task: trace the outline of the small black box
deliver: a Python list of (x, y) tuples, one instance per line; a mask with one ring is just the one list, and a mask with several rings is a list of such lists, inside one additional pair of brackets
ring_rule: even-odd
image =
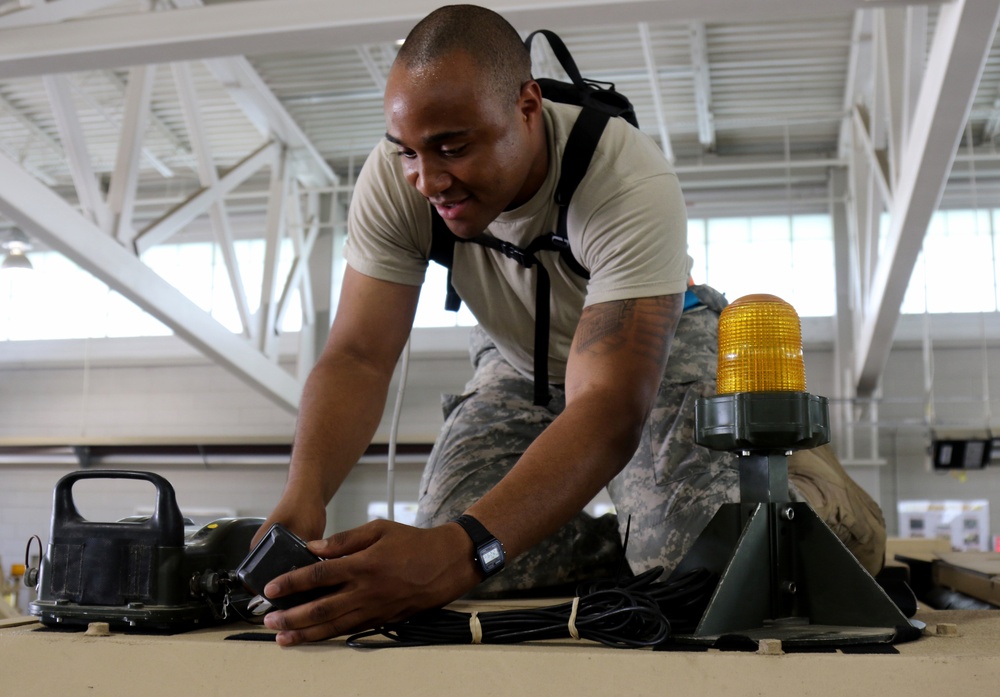
[[(279, 523), (275, 523), (266, 533), (237, 569), (237, 577), (249, 589), (255, 593), (264, 597), (263, 589), (272, 579), (296, 569), (316, 563), (323, 560), (308, 550), (306, 543)], [(288, 609), (311, 601), (333, 592), (333, 588), (323, 587), (275, 598), (266, 598), (272, 605), (280, 609)]]

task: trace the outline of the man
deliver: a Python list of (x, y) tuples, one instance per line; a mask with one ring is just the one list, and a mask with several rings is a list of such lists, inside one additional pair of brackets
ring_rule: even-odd
[[(628, 560), (633, 571), (676, 564), (719, 506), (738, 497), (738, 478), (728, 455), (693, 446), (691, 435), (693, 401), (714, 392), (717, 313), (726, 302), (710, 288), (697, 288), (696, 307), (682, 316), (690, 262), (686, 252), (686, 220), (677, 177), (652, 141), (619, 118), (611, 120), (569, 210), (568, 230), (572, 255), (589, 271), (589, 281), (569, 270), (556, 253), (539, 254), (552, 280), (548, 404), (533, 401), (534, 269), (527, 269), (478, 244), (455, 244), (454, 285), (480, 322), (470, 347), (476, 372), (463, 395), (448, 400), (446, 421), (421, 483), (418, 529), (380, 520), (309, 545), (325, 561), (277, 578), (264, 592), (271, 597), (322, 585), (336, 590), (317, 601), (265, 617), (285, 646), (405, 618), (417, 611), (447, 603), (473, 590), (490, 570), (475, 553), (482, 536), (500, 541), (508, 567), (483, 585), (490, 592), (564, 584), (614, 571), (622, 556), (619, 528), (632, 515)], [(413, 28), (389, 73), (385, 95), (386, 139), (370, 156), (357, 182), (349, 221), (348, 268), (328, 344), (306, 383), (286, 490), (266, 525), (280, 520), (305, 539), (316, 540), (324, 530), (326, 505), (368, 444), (380, 419), (395, 363), (410, 331), (431, 244), (431, 206), (458, 239), (487, 235), (523, 247), (555, 226), (554, 190), (563, 149), (579, 109), (545, 101), (530, 74), (530, 58), (514, 28), (492, 11), (472, 6), (450, 6), (435, 11)], [(580, 510), (607, 486), (621, 518), (592, 519)]]

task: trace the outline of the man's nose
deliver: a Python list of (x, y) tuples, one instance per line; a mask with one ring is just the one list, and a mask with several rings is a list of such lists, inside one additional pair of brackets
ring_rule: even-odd
[(426, 198), (433, 198), (445, 191), (451, 186), (452, 178), (446, 170), (431, 162), (422, 159), (414, 167), (415, 180), (412, 185)]

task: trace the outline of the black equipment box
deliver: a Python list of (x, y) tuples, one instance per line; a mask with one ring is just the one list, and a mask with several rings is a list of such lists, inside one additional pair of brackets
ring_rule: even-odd
[[(173, 631), (185, 630), (243, 616), (250, 596), (232, 576), (246, 555), (253, 536), (264, 521), (260, 518), (223, 518), (196, 529), (187, 530), (172, 487), (166, 479), (154, 473), (129, 471), (92, 470), (73, 472), (60, 479), (55, 488), (49, 542), (39, 568), (38, 599), (29, 604), (29, 611), (48, 627), (85, 626), (94, 621), (107, 622), (113, 626)], [(152, 516), (127, 518), (116, 522), (97, 522), (85, 520), (76, 509), (72, 492), (73, 484), (84, 479), (128, 479), (149, 481), (156, 489), (155, 507)]]

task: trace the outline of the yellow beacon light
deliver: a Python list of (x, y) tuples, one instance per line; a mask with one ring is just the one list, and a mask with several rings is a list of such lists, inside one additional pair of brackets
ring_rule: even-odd
[(720, 315), (719, 328), (717, 391), (719, 395), (747, 392), (805, 392), (806, 386), (799, 317), (791, 305), (778, 297), (766, 294), (755, 294), (742, 297), (727, 306)]
[(789, 485), (789, 458), (794, 451), (820, 446), (831, 440), (828, 399), (807, 393), (799, 316), (788, 303), (772, 295), (745, 295), (727, 306), (720, 315), (717, 394), (695, 401), (694, 441), (704, 447), (734, 453), (739, 474), (739, 502), (723, 503), (670, 576), (671, 582), (699, 567), (713, 572), (720, 580), (694, 631), (677, 640), (713, 645), (723, 637), (738, 636), (753, 640), (772, 638), (790, 646), (828, 646), (906, 641), (920, 637), (920, 629), (910, 627), (907, 619), (808, 502), (792, 500)]

